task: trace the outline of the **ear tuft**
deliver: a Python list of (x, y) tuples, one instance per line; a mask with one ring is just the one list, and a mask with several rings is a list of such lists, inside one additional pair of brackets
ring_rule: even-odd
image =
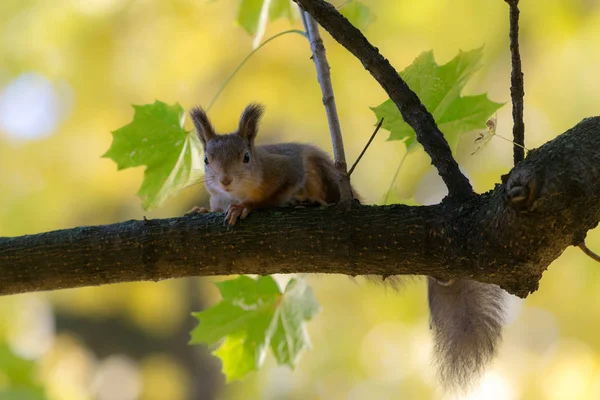
[(252, 103), (247, 106), (242, 114), (239, 124), (238, 133), (242, 138), (249, 141), (253, 141), (257, 135), (259, 123), (264, 112), (264, 106), (260, 104), (256, 103)]
[(196, 129), (198, 135), (204, 147), (206, 147), (207, 142), (211, 140), (216, 134), (214, 129), (205, 111), (200, 107), (193, 107), (190, 111), (190, 116), (193, 122)]

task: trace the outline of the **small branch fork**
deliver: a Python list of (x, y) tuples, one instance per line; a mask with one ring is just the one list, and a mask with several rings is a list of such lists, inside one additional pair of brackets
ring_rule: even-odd
[[(511, 75), (511, 97), (512, 101), (514, 157), (514, 166), (523, 161), (525, 152), (524, 141), (525, 128), (524, 123), (524, 82), (520, 54), (518, 37), (519, 31), (519, 19), (520, 11), (518, 7), (519, 0), (503, 0), (509, 5), (509, 9), (510, 33), (509, 31), (512, 70)], [(595, 261), (600, 262), (600, 256), (589, 249), (584, 242), (578, 245), (578, 246), (584, 253)]]
[(510, 34), (510, 45), (512, 69), (511, 76), (511, 91), (513, 123), (514, 163), (516, 165), (524, 159), (524, 133), (525, 129), (524, 124), (524, 87), (518, 38), (519, 28), (519, 16), (520, 12), (518, 6), (520, 0), (503, 0), (509, 4)]
[(379, 83), (398, 108), (405, 121), (415, 130), (417, 138), (431, 158), (433, 163), (448, 189), (450, 198), (459, 201), (468, 199), (474, 195), (472, 187), (465, 175), (461, 172), (457, 163), (454, 159), (448, 143), (437, 126), (432, 115), (428, 112), (415, 93), (411, 90), (392, 66), (364, 36), (361, 31), (355, 27), (330, 4), (322, 0), (294, 0), (299, 6), (307, 12), (337, 41), (361, 61), (363, 65)]
[(323, 98), (322, 100), (326, 110), (328, 120), (334, 155), (335, 166), (337, 170), (340, 182), (340, 200), (342, 204), (348, 204), (352, 197), (349, 174), (347, 172), (347, 166), (342, 136), (340, 124), (337, 112), (330, 74), (330, 68), (326, 58), (325, 48), (322, 41), (317, 24), (310, 15), (300, 8), (300, 12), (311, 46), (319, 84), (322, 92)]

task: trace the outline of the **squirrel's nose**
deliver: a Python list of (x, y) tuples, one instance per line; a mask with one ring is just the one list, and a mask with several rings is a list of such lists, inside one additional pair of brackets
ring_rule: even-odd
[(232, 178), (228, 176), (227, 176), (220, 178), (220, 183), (225, 186), (229, 185), (232, 181)]

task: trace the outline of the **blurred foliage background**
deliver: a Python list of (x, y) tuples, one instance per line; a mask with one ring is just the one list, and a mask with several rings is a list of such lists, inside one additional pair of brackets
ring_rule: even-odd
[[(112, 131), (128, 123), (134, 114), (130, 104), (146, 104), (158, 99), (170, 103), (180, 102), (185, 108), (209, 103), (223, 81), (252, 48), (253, 38), (235, 23), (238, 1), (178, 0), (1, 0), (0, 11), (0, 236), (14, 236), (83, 225), (112, 223), (132, 218), (174, 216), (207, 199), (201, 184), (186, 189), (160, 209), (144, 212), (135, 194), (142, 180), (142, 168), (118, 172), (113, 161), (99, 158), (110, 146)], [(354, 399), (453, 398), (438, 391), (431, 366), (425, 289), (422, 280), (405, 286), (400, 293), (341, 276), (313, 276), (311, 282), (324, 309), (308, 326), (313, 345), (294, 372), (268, 361), (265, 369), (245, 380), (225, 386), (218, 365), (205, 349), (186, 345), (194, 323), (189, 313), (219, 300), (208, 278), (129, 284), (0, 298), (0, 399), (290, 399)], [(570, 248), (546, 271), (539, 290), (524, 301), (513, 299), (502, 352), (469, 399), (600, 399), (600, 273), (597, 265), (578, 250)], [(521, 3), (521, 48), (525, 78), (526, 147), (536, 147), (597, 112), (600, 101), (600, 2), (593, 0), (551, 0)], [(493, 101), (509, 102), (508, 6), (501, 0), (425, 0), (365, 1), (375, 18), (364, 33), (400, 71), (422, 52), (433, 48), (438, 63), (443, 64), (459, 52), (485, 45), (484, 66), (467, 87), (464, 94), (487, 92)], [(291, 140), (315, 143), (330, 151), (329, 132), (308, 44), (299, 34), (277, 38), (254, 56), (228, 86), (209, 113), (219, 131), (234, 130), (241, 110), (251, 100), (267, 104), (260, 142)], [(349, 161), (354, 161), (377, 121), (369, 108), (386, 100), (385, 94), (357, 61), (324, 33)], [(369, 203), (382, 203), (405, 147), (402, 142), (387, 142), (381, 133), (353, 175), (354, 184)], [(459, 143), (457, 158), (478, 192), (490, 190), (512, 166), (512, 145), (496, 137), (483, 151), (471, 156), (477, 132), (471, 132)], [(443, 198), (445, 188), (422, 151), (409, 155), (394, 187), (393, 200), (431, 204)], [(498, 134), (511, 137), (511, 112), (509, 103), (498, 112)], [(265, 38), (291, 27), (283, 18), (268, 26)], [(587, 245), (600, 250), (600, 231), (591, 232)]]

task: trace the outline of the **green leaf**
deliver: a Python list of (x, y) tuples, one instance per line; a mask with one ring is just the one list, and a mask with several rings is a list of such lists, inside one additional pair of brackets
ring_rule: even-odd
[[(248, 34), (253, 35), (257, 32), (261, 11), (266, 0), (242, 0), (238, 9), (237, 22), (245, 29)], [(294, 22), (294, 9), (295, 5), (289, 0), (271, 0), (269, 7), (269, 20), (272, 21), (282, 17), (287, 18), (290, 22)]]
[(276, 327), (271, 342), (271, 348), (279, 364), (284, 364), (293, 369), (298, 363), (300, 354), (303, 349), (310, 347), (310, 341), (303, 322), (312, 319), (318, 312), (320, 307), (311, 289), (304, 280), (293, 280), (288, 283), (282, 301), (276, 312)]
[(196, 135), (183, 129), (184, 111), (180, 104), (169, 105), (156, 100), (153, 104), (133, 106), (135, 111), (133, 121), (129, 124), (113, 132), (113, 141), (110, 148), (102, 157), (109, 158), (115, 161), (119, 169), (146, 165), (144, 180), (138, 194), (141, 198), (144, 209), (149, 209), (163, 203), (166, 198), (195, 182), (200, 178), (202, 171), (200, 160), (201, 145)]
[(217, 283), (223, 300), (216, 305), (201, 312), (193, 313), (200, 323), (191, 333), (191, 344), (204, 343), (211, 346), (222, 342), (219, 348), (212, 353), (223, 362), (223, 371), (228, 381), (242, 378), (250, 372), (258, 369), (262, 366), (269, 346), (280, 365), (287, 365), (291, 368), (295, 367), (303, 350), (310, 346), (304, 323), (314, 317), (320, 308), (311, 289), (304, 280), (292, 279), (282, 293), (272, 276), (260, 277), (256, 280), (247, 276), (241, 276), (235, 279)]
[(370, 23), (374, 21), (374, 17), (369, 8), (369, 7), (358, 1), (354, 0), (350, 0), (344, 5), (340, 11), (354, 26), (361, 30), (366, 29)]
[[(495, 103), (488, 99), (486, 94), (460, 97), (461, 92), (467, 82), (479, 68), (483, 52), (483, 47), (466, 52), (462, 51), (448, 63), (440, 66), (436, 64), (432, 51), (425, 52), (416, 58), (412, 64), (403, 70), (400, 74), (407, 84), (419, 97), (428, 110), (432, 113), (437, 124), (452, 148), (455, 149), (461, 134), (477, 129), (485, 128), (487, 119), (505, 103)], [(389, 99), (380, 105), (372, 108), (376, 115), (377, 120), (384, 118), (382, 127), (390, 131), (389, 140), (404, 140), (407, 146), (411, 145), (417, 136), (411, 127), (405, 123), (394, 103)]]
[(258, 26), (260, 14), (264, 0), (242, 0), (238, 11), (237, 22), (245, 29), (248, 34), (253, 35), (256, 33)]
[(279, 18), (287, 18), (292, 24), (295, 19), (295, 4), (290, 0), (272, 0), (269, 12), (269, 20), (274, 21)]
[(0, 370), (2, 373), (2, 387), (0, 387), (0, 400), (41, 400), (46, 399), (44, 388), (36, 378), (36, 363), (32, 361), (21, 358), (14, 354), (6, 344), (0, 344)]
[(42, 390), (28, 389), (0, 389), (0, 400), (43, 400), (47, 399)]

